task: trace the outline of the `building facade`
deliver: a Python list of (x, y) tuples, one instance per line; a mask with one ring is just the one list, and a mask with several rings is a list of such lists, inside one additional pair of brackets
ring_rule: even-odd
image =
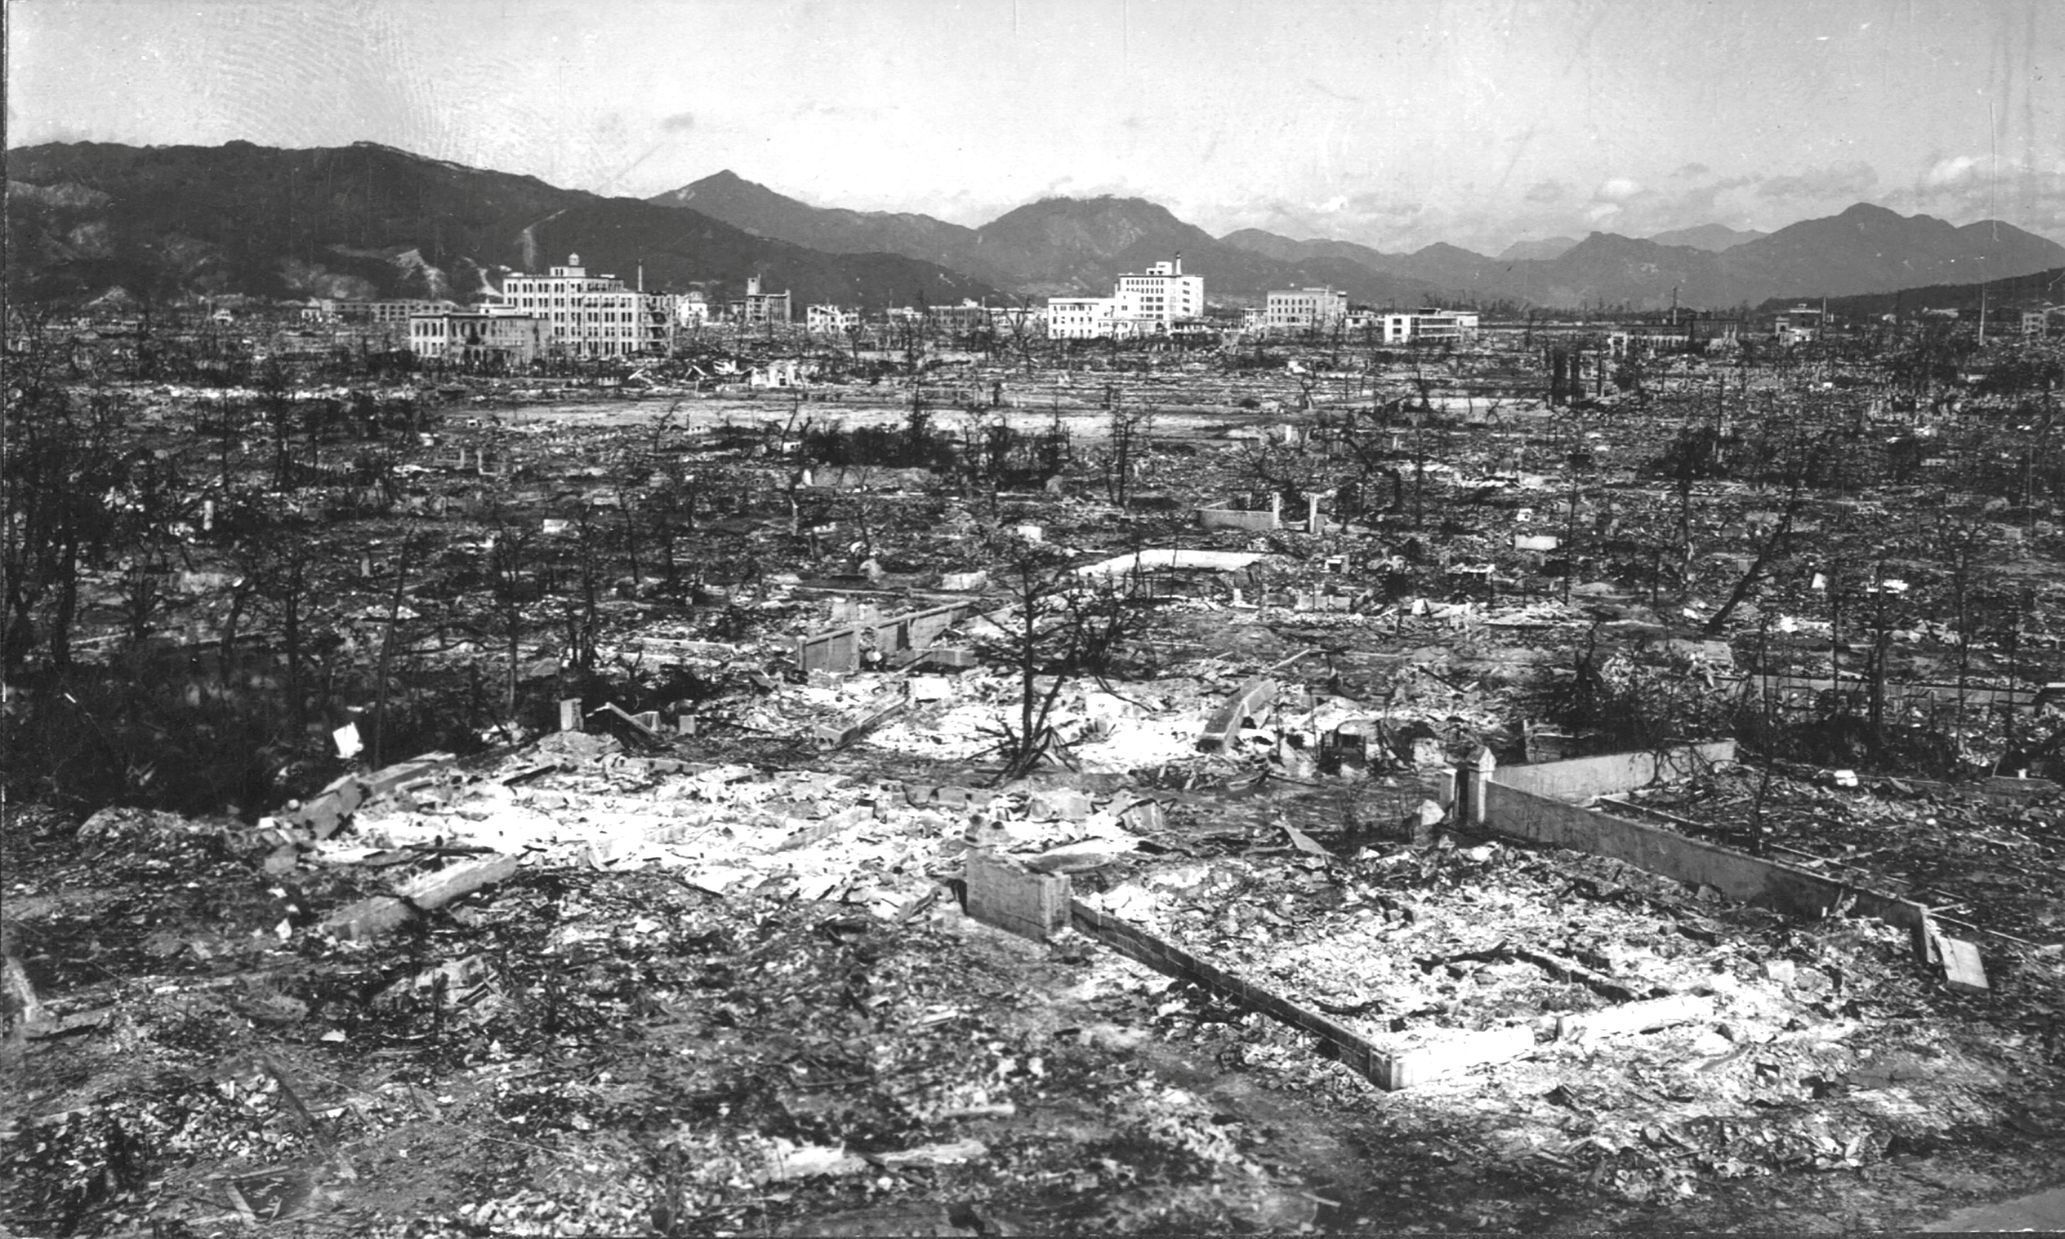
[(1164, 332), (1175, 323), (1201, 317), (1204, 311), (1203, 277), (1183, 274), (1181, 254), (1172, 260), (1152, 264), (1145, 272), (1121, 274), (1116, 281), (1113, 299), (1119, 303), (1115, 317), (1151, 325), (1151, 329)]
[(557, 355), (588, 358), (665, 354), (671, 338), (672, 299), (626, 287), (622, 280), (607, 274), (590, 275), (572, 253), (566, 265), (551, 267), (546, 275), (523, 274), (507, 277), (500, 295), (500, 309), (512, 315), (533, 315), (546, 322), (548, 351)]
[(772, 293), (762, 291), (762, 278), (757, 275), (748, 277), (745, 295), (728, 303), (729, 316), (742, 326), (785, 325), (791, 322), (791, 294), (787, 291)]
[(1268, 291), (1262, 323), (1266, 328), (1273, 331), (1331, 330), (1345, 324), (1349, 314), (1347, 294), (1325, 287)]
[(337, 299), (318, 299), (310, 304), (320, 315), (342, 321), (370, 322), (385, 324), (400, 324), (408, 322), (413, 316), (460, 310), (458, 303), (447, 300), (414, 299), (353, 300)]
[(1430, 309), (1406, 313), (1387, 313), (1382, 316), (1383, 341), (1388, 344), (1419, 344), (1463, 341), (1476, 335), (1479, 328), (1479, 315), (1473, 312), (1450, 311)]
[(1118, 334), (1114, 327), (1117, 305), (1115, 299), (1098, 297), (1049, 298), (1046, 313), (1046, 330), (1049, 339), (1084, 339), (1105, 338)]
[(705, 293), (699, 289), (677, 295), (674, 299), (674, 318), (678, 327), (695, 328), (708, 324), (711, 317), (711, 308)]
[(513, 366), (531, 363), (548, 353), (550, 345), (550, 324), (543, 317), (532, 314), (480, 311), (419, 314), (408, 319), (408, 346), (420, 358), (458, 364), (497, 364)]
[(833, 304), (819, 304), (806, 307), (805, 324), (806, 330), (812, 334), (842, 335), (860, 326), (862, 319), (860, 311), (841, 307)]

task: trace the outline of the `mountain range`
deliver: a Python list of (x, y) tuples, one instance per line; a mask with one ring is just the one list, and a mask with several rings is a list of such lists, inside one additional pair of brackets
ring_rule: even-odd
[(2027, 274), (2065, 263), (2065, 247), (1996, 220), (1956, 227), (1927, 215), (1906, 216), (1863, 203), (1832, 217), (1803, 221), (1769, 234), (1708, 224), (1638, 240), (1609, 233), (1518, 244), (1495, 258), (1441, 242), (1402, 254), (1341, 240), (1300, 240), (1249, 228), (1215, 239), (1156, 204), (1137, 198), (1048, 199), (1015, 210), (972, 230), (925, 216), (831, 210), (810, 206), (725, 171), (652, 200), (687, 205), (763, 235), (836, 251), (888, 246), (1025, 293), (1102, 292), (1115, 273), (1181, 252), (1188, 269), (1206, 274), (1208, 295), (1255, 298), (1272, 288), (1329, 283), (1365, 303), (1502, 300), (1561, 308), (1596, 304), (1659, 308), (1673, 303), (1723, 308), (1781, 297), (1835, 296), (1922, 284)]
[(541, 270), (578, 252), (586, 267), (662, 289), (707, 282), (735, 292), (749, 275), (762, 274), (771, 290), (791, 289), (797, 303), (952, 303), (999, 294), (997, 289), (959, 271), (893, 253), (836, 254), (753, 234), (701, 213), (554, 187), (534, 178), (475, 169), (369, 143), (287, 151), (234, 141), (221, 147), (52, 144), (8, 151), (8, 279), (16, 292), (61, 302), (91, 299), (117, 287), (145, 301), (189, 293), (236, 292), (277, 297), (473, 296), (509, 270)]
[(533, 178), (465, 167), (374, 144), (287, 151), (235, 142), (217, 148), (55, 144), (8, 151), (8, 279), (17, 291), (62, 300), (86, 300), (119, 286), (137, 298), (230, 291), (276, 296), (473, 295), (510, 270), (539, 270), (578, 250), (587, 266), (671, 290), (699, 284), (730, 293), (754, 273), (803, 304), (825, 301), (866, 306), (1108, 292), (1116, 274), (1181, 254), (1186, 271), (1204, 275), (1209, 298), (1256, 301), (1271, 288), (1331, 285), (1361, 303), (1383, 306), (1504, 301), (1536, 306), (1729, 307), (1784, 297), (1838, 296), (2023, 275), (2065, 265), (2065, 247), (1997, 220), (1959, 226), (1863, 204), (1764, 234), (1710, 224), (1639, 239), (1609, 233), (1517, 243), (1494, 258), (1440, 242), (1405, 254), (1340, 240), (1299, 240), (1251, 228), (1216, 237), (1144, 198), (1110, 197), (1041, 199), (973, 228), (922, 215), (815, 207), (726, 171), (643, 201), (557, 188)]

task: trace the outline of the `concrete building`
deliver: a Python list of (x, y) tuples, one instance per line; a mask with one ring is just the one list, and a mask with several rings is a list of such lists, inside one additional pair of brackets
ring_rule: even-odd
[(686, 293), (676, 295), (674, 299), (674, 320), (677, 326), (687, 328), (696, 328), (707, 324), (711, 317), (711, 307), (705, 293), (700, 290), (692, 290)]
[(1205, 309), (1203, 277), (1183, 274), (1180, 254), (1170, 261), (1154, 263), (1145, 272), (1120, 274), (1110, 298), (1050, 298), (1047, 309), (1047, 336), (1052, 339), (1106, 338), (1168, 333), (1178, 324), (1201, 319)]
[(756, 275), (748, 277), (746, 291), (743, 297), (731, 300), (728, 304), (728, 314), (733, 321), (743, 326), (786, 325), (791, 322), (791, 292), (770, 293), (762, 291), (762, 278)]
[(828, 304), (807, 306), (805, 323), (807, 332), (815, 334), (842, 335), (859, 326), (862, 320), (861, 311)]
[(933, 326), (943, 331), (958, 334), (968, 333), (986, 327), (989, 320), (989, 310), (973, 300), (965, 300), (958, 306), (928, 306), (925, 313)]
[(1479, 317), (1476, 313), (1427, 309), (1408, 313), (1387, 313), (1382, 316), (1383, 340), (1386, 344), (1400, 344), (1458, 342), (1474, 337), (1479, 330)]
[(1349, 313), (1348, 298), (1345, 294), (1328, 287), (1274, 290), (1267, 293), (1262, 325), (1272, 331), (1331, 330), (1346, 323)]
[(1804, 305), (1796, 305), (1786, 312), (1775, 317), (1773, 334), (1780, 343), (1787, 345), (1810, 342), (1819, 339), (1826, 329), (1826, 315), (1825, 310)]
[(416, 315), (408, 319), (408, 346), (419, 358), (462, 364), (499, 364), (511, 366), (527, 364), (548, 353), (551, 340), (549, 321), (537, 314), (509, 313), (499, 307), (493, 311), (483, 310)]
[(1097, 297), (1076, 297), (1072, 298), (1049, 298), (1046, 311), (1046, 330), (1049, 339), (1082, 339), (1105, 338), (1118, 334), (1114, 326), (1117, 307), (1116, 299)]
[(1145, 272), (1120, 274), (1112, 298), (1119, 303), (1115, 317), (1153, 324), (1153, 330), (1164, 332), (1175, 323), (1201, 317), (1204, 312), (1204, 293), (1202, 276), (1183, 274), (1181, 255), (1177, 253), (1172, 260), (1152, 264)]
[(393, 324), (407, 323), (413, 316), (461, 310), (460, 305), (449, 300), (405, 299), (373, 300), (319, 299), (310, 304), (325, 316), (342, 321), (354, 321)]
[(578, 254), (570, 254), (567, 265), (551, 267), (546, 275), (517, 274), (505, 279), (500, 298), (501, 309), (515, 315), (535, 315), (547, 323), (549, 352), (572, 357), (616, 357), (666, 353), (671, 335), (672, 299), (626, 287), (623, 281), (609, 274), (590, 275), (580, 263)]

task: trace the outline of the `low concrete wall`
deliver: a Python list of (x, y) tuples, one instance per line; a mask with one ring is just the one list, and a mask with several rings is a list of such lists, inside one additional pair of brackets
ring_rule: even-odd
[(1660, 754), (1648, 751), (1612, 754), (1529, 765), (1497, 766), (1491, 777), (1496, 784), (1560, 800), (1578, 801), (1639, 788), (1661, 780), (1688, 778), (1713, 765), (1733, 762), (1736, 757), (1736, 741), (1726, 740), (1666, 750)]
[(1217, 967), (1178, 946), (1076, 899), (1069, 908), (1074, 927), (1111, 949), (1165, 975), (1194, 982), (1226, 1000), (1256, 1010), (1319, 1039), (1337, 1060), (1383, 1088), (1391, 1089), (1390, 1058), (1354, 1032), (1319, 1013), (1313, 1012)]
[(1278, 694), (1279, 686), (1275, 679), (1259, 678), (1246, 683), (1208, 719), (1197, 743), (1200, 752), (1217, 752), (1231, 748), (1244, 720), (1272, 703)]
[(1876, 917), (1913, 932), (1922, 926), (1928, 910), (1920, 904), (1856, 887), (1798, 867), (1756, 857), (1656, 827), (1612, 817), (1495, 780), (1484, 787), (1484, 824), (1500, 833), (1540, 843), (1618, 859), (1643, 870), (1686, 883), (1713, 887), (1728, 898), (1803, 917), (1822, 919), (1847, 903), (1856, 914)]
[(1031, 873), (990, 853), (978, 850), (969, 853), (964, 864), (968, 914), (978, 920), (1035, 941), (1044, 941), (1069, 923), (1071, 913), (1070, 882), (1067, 876)]
[(1206, 529), (1238, 529), (1252, 531), (1269, 531), (1278, 529), (1282, 525), (1279, 511), (1208, 508), (1201, 508), (1197, 510), (1200, 527)]
[(977, 609), (972, 602), (954, 603), (807, 635), (797, 639), (798, 667), (806, 674), (813, 669), (847, 673), (859, 669), (862, 631), (873, 630), (885, 666), (896, 667), (915, 660), (964, 616)]

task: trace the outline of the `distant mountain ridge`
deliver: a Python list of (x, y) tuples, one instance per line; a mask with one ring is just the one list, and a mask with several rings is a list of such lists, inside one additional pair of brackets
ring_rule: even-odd
[(996, 289), (959, 271), (892, 253), (830, 254), (749, 233), (700, 213), (554, 187), (534, 178), (470, 168), (375, 144), (291, 150), (234, 142), (219, 147), (50, 144), (9, 151), (9, 283), (15, 292), (62, 301), (89, 300), (118, 287), (147, 301), (189, 293), (240, 292), (274, 297), (473, 296), (503, 271), (543, 269), (578, 251), (587, 267), (660, 289), (709, 282), (737, 291), (749, 275), (761, 274), (770, 290), (790, 289), (798, 306), (821, 301), (872, 306), (993, 296)]
[[(1325, 252), (1352, 258), (1376, 271), (1415, 278), (1481, 298), (1512, 300), (1550, 306), (1622, 305), (1653, 310), (1673, 303), (1720, 308), (1784, 297), (1835, 296), (1886, 291), (1917, 284), (1958, 282), (1979, 273), (1996, 278), (2028, 274), (2065, 263), (2065, 247), (2003, 222), (1989, 221), (1958, 227), (1926, 215), (1902, 216), (1883, 207), (1860, 203), (1835, 216), (1798, 222), (1770, 234), (1743, 233), (1714, 224), (1644, 240), (1596, 232), (1550, 259), (1489, 258), (1439, 243), (1410, 254), (1391, 254), (1344, 242), (1296, 241), (1253, 229), (1229, 234), (1227, 241), (1260, 252), (1286, 255)], [(1671, 244), (1669, 238), (1689, 238), (1699, 244)]]
[(1716, 253), (1765, 237), (1768, 233), (1752, 230), (1737, 230), (1715, 222), (1653, 234), (1649, 239), (1659, 244), (1690, 247)]
[(1281, 259), (1231, 246), (1147, 200), (1126, 197), (1050, 198), (1024, 205), (974, 229), (923, 216), (814, 207), (725, 170), (648, 200), (656, 204), (689, 207), (755, 233), (837, 253), (886, 250), (950, 266), (1016, 292), (1032, 296), (1109, 294), (1116, 275), (1182, 254), (1187, 269), (1207, 275), (1207, 294), (1258, 297), (1272, 288), (1332, 283), (1365, 301), (1412, 300), (1429, 291), (1410, 279), (1399, 279), (1327, 253)]
[(1388, 307), (1501, 300), (1546, 306), (1731, 307), (1785, 297), (1843, 296), (2019, 276), (2065, 265), (2065, 247), (1998, 220), (1961, 226), (1864, 204), (1762, 235), (1709, 224), (1640, 240), (1606, 233), (1517, 244), (1495, 258), (1439, 242), (1405, 254), (1339, 240), (1297, 240), (1250, 228), (1216, 238), (1153, 202), (1134, 197), (1043, 198), (972, 229), (920, 214), (817, 208), (725, 171), (646, 201), (611, 198), (369, 144), (285, 151), (235, 141), (220, 147), (132, 147), (109, 144), (52, 144), (9, 151), (9, 285), (20, 293), (84, 301), (120, 288), (145, 300), (186, 292), (246, 292), (271, 296), (474, 295), (507, 270), (538, 270), (577, 250), (589, 266), (664, 289), (707, 283), (731, 292), (753, 273), (804, 303), (880, 305), (1108, 292), (1117, 274), (1181, 254), (1187, 270), (1204, 276), (1208, 298), (1258, 300), (1271, 289), (1331, 284), (1359, 303)]

